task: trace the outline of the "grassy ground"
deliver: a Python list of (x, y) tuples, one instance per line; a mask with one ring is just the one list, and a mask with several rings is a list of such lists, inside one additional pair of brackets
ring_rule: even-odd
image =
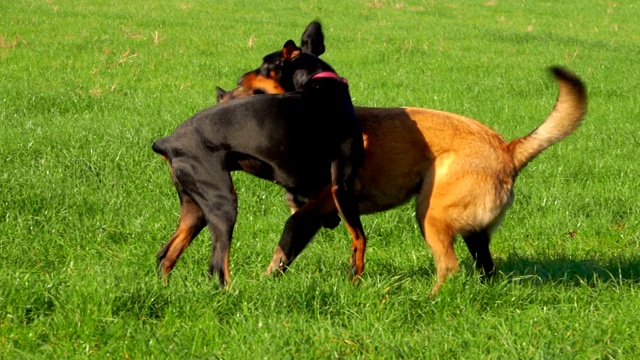
[[(640, 11), (635, 1), (365, 1), (323, 2), (207, 1), (128, 2), (51, 0), (0, 2), (0, 354), (0, 358), (193, 358), (630, 358), (640, 355), (638, 316), (640, 309), (639, 143), (638, 102)], [(233, 286), (223, 293), (204, 277), (209, 255), (209, 237), (205, 231), (179, 261), (169, 286), (162, 286), (155, 273), (155, 253), (169, 237), (178, 219), (178, 202), (164, 162), (149, 149), (152, 141), (171, 132), (182, 120), (213, 102), (215, 85), (231, 88), (240, 74), (257, 66), (263, 54), (276, 50), (289, 38), (298, 39), (307, 22), (317, 17), (325, 24), (327, 52), (323, 57), (349, 79), (355, 104), (375, 106), (421, 106), (449, 111), (480, 119), (510, 138), (527, 134), (545, 118), (555, 102), (556, 88), (543, 69), (555, 63), (569, 67), (583, 78), (590, 92), (589, 114), (576, 134), (542, 154), (521, 175), (516, 186), (517, 198), (492, 246), (501, 274), (489, 284), (480, 284), (463, 244), (456, 244), (463, 267), (434, 299), (426, 297), (435, 278), (432, 258), (414, 222), (412, 204), (363, 219), (370, 240), (365, 274), (359, 286), (350, 286), (346, 276), (350, 240), (344, 228), (322, 232), (282, 279), (261, 278), (287, 215), (280, 188), (239, 173), (235, 177), (240, 200), (240, 212), (231, 255)]]

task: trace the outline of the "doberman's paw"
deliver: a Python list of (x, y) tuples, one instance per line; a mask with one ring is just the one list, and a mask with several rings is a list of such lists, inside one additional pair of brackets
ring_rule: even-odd
[(281, 274), (286, 271), (287, 266), (290, 262), (280, 247), (278, 246), (275, 251), (272, 259), (268, 267), (262, 276), (272, 274), (277, 275)]
[(356, 265), (354, 260), (352, 257), (348, 272), (350, 282), (353, 285), (357, 284), (360, 278), (360, 276), (358, 273)]

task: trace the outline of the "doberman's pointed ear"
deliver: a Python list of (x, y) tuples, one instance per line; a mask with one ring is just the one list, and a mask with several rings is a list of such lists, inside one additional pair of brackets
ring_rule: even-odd
[(316, 20), (309, 23), (302, 35), (301, 40), (301, 48), (304, 53), (312, 54), (316, 56), (320, 56), (325, 52), (324, 37), (322, 30), (322, 27), (319, 21)]
[(283, 59), (286, 60), (292, 60), (299, 56), (302, 52), (302, 51), (303, 50), (296, 46), (295, 42), (292, 40), (288, 40), (284, 45), (282, 51)]
[(222, 102), (221, 101), (227, 93), (227, 91), (223, 89), (218, 86), (216, 86), (216, 102), (218, 103)]

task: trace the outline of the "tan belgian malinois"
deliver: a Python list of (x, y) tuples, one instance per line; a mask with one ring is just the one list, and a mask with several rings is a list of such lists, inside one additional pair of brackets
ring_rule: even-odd
[[(447, 277), (460, 268), (453, 246), (456, 235), (461, 235), (473, 257), (479, 270), (488, 277), (494, 273), (495, 267), (489, 247), (491, 237), (513, 201), (515, 180), (522, 169), (543, 150), (567, 137), (577, 128), (586, 113), (587, 99), (585, 86), (577, 76), (562, 68), (552, 66), (551, 71), (559, 86), (559, 95), (554, 108), (541, 125), (527, 135), (510, 141), (480, 122), (460, 115), (436, 110), (409, 107), (395, 108), (354, 107), (362, 126), (365, 148), (365, 160), (357, 178), (358, 198), (361, 214), (375, 213), (396, 207), (416, 196), (416, 217), (423, 235), (433, 253), (437, 270), (437, 280), (431, 292), (436, 293)], [(225, 91), (218, 87), (218, 100), (224, 102), (232, 99), (260, 94), (282, 93), (288, 91), (287, 86), (278, 81), (277, 64), (270, 64), (266, 56), (261, 67), (242, 76), (236, 89)], [(302, 50), (318, 56), (324, 52), (324, 41), (308, 41), (323, 38), (320, 23), (311, 22), (303, 35)], [(294, 258), (287, 258), (280, 243), (266, 272), (285, 269)], [(329, 196), (320, 211), (322, 216), (335, 209)], [(296, 246), (301, 249), (310, 241), (315, 231), (305, 242), (301, 241)], [(292, 211), (298, 207), (291, 202)]]

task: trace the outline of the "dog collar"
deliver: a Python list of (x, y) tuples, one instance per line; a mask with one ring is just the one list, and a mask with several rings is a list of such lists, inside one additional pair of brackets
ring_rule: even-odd
[(346, 78), (340, 77), (334, 72), (330, 71), (323, 71), (312, 76), (312, 79), (323, 78), (332, 78), (347, 84), (348, 82)]

